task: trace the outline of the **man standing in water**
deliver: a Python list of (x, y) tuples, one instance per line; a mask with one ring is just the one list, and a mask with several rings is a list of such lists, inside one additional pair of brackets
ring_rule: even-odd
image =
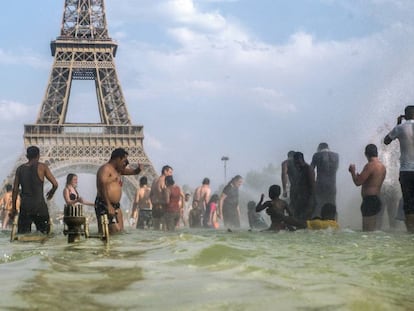
[(315, 217), (320, 217), (321, 207), (327, 203), (330, 203), (336, 206), (336, 175), (338, 168), (339, 161), (339, 157), (337, 153), (330, 151), (327, 143), (321, 142), (318, 147), (316, 152), (313, 156), (311, 164), (312, 169), (316, 169), (315, 199), (316, 203), (315, 209), (313, 215)]
[(202, 185), (196, 188), (194, 192), (193, 199), (193, 209), (197, 209), (199, 214), (200, 214), (200, 223), (203, 223), (201, 218), (203, 217), (206, 210), (206, 208), (211, 196), (210, 182), (209, 178), (205, 177), (202, 181)]
[(150, 193), (151, 189), (148, 185), (148, 181), (146, 176), (142, 176), (139, 181), (139, 188), (136, 190), (135, 199), (133, 203), (132, 214), (132, 218), (136, 228), (144, 229), (146, 225), (149, 229), (150, 224), (152, 221), (152, 206), (150, 198)]
[[(394, 139), (398, 139), (400, 144), (400, 168), (399, 179), (403, 198), (404, 206), (405, 222), (408, 232), (414, 233), (414, 106), (405, 106), (405, 115), (400, 115), (397, 119), (397, 125), (384, 137), (384, 144), (389, 145)], [(403, 119), (407, 120), (403, 123), (402, 123)]]
[(124, 228), (122, 211), (120, 207), (120, 201), (122, 194), (122, 187), (123, 183), (122, 179), (122, 175), (138, 175), (141, 171), (141, 166), (140, 164), (134, 169), (128, 167), (129, 162), (127, 158), (128, 154), (124, 148), (116, 148), (112, 153), (109, 161), (98, 169), (96, 182), (97, 188), (97, 194), (95, 202), (95, 210), (98, 223), (98, 227), (100, 234), (102, 229), (101, 216), (106, 215), (108, 216), (109, 224), (109, 232), (114, 233), (122, 231)]
[(40, 149), (36, 146), (29, 146), (26, 155), (28, 162), (18, 167), (16, 171), (12, 195), (12, 216), (17, 215), (17, 209), (19, 190), (21, 186), (21, 199), (18, 223), (18, 233), (30, 233), (32, 223), (35, 224), (37, 231), (47, 234), (50, 230), (50, 218), (47, 204), (44, 199), (44, 181), (45, 177), (52, 185), (52, 189), (47, 192), (46, 196), (47, 200), (51, 199), (57, 189), (58, 184), (55, 178), (46, 164), (39, 161), (40, 157)]
[(173, 170), (171, 166), (165, 164), (161, 171), (161, 176), (156, 179), (152, 184), (150, 193), (150, 197), (152, 204), (152, 212), (153, 226), (155, 230), (160, 230), (166, 206), (166, 194), (165, 196), (166, 187), (165, 180), (166, 176), (172, 176)]
[(363, 231), (374, 231), (376, 228), (376, 222), (377, 218), (376, 215), (381, 211), (381, 201), (379, 196), (381, 191), (381, 187), (386, 175), (386, 168), (380, 161), (378, 158), (378, 153), (376, 145), (370, 144), (365, 147), (365, 155), (368, 161), (368, 162), (364, 167), (361, 173), (356, 173), (356, 169), (354, 164), (350, 164), (349, 169), (353, 181), (356, 186), (362, 186), (361, 191), (362, 200), (361, 210), (363, 221), (362, 227)]

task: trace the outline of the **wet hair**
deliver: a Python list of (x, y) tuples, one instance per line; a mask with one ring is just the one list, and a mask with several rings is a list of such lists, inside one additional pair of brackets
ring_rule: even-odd
[(295, 151), (292, 150), (287, 153), (288, 158), (294, 157), (293, 156), (295, 152)]
[(412, 105), (408, 105), (410, 106), (406, 106), (404, 111), (406, 118), (414, 118), (414, 106)]
[(209, 202), (210, 203), (214, 202), (218, 202), (219, 200), (219, 196), (217, 194), (213, 194), (210, 199)]
[(251, 210), (256, 208), (256, 202), (253, 201), (249, 201), (247, 204), (248, 211), (249, 210)]
[(279, 197), (281, 192), (281, 190), (280, 186), (276, 185), (271, 185), (269, 188), (268, 193), (269, 191), (269, 198), (273, 200)]
[(12, 185), (10, 184), (6, 184), (5, 188), (6, 190), (6, 192), (10, 192), (12, 189)]
[(76, 175), (77, 174), (69, 173), (66, 178), (66, 185), (69, 185), (72, 181), (75, 176), (78, 176)]
[(295, 161), (300, 160), (304, 160), (304, 156), (302, 152), (295, 152), (293, 156), (293, 158)]
[(111, 158), (110, 158), (111, 160), (119, 158), (123, 158), (128, 155), (128, 152), (123, 148), (117, 148), (113, 150), (111, 154)]
[(365, 154), (366, 156), (371, 158), (372, 157), (376, 157), (378, 156), (378, 152), (377, 148), (375, 144), (368, 144), (365, 149)]
[(171, 186), (175, 184), (175, 182), (173, 178), (173, 176), (166, 176), (165, 178), (165, 182), (166, 186)]
[(242, 177), (241, 175), (237, 175), (235, 176), (231, 179), (230, 183), (233, 183), (243, 178)]
[(321, 209), (321, 218), (324, 220), (335, 220), (337, 212), (336, 210), (336, 206), (334, 204), (330, 203), (327, 203), (323, 205)]
[(36, 146), (31, 146), (29, 147), (28, 147), (26, 152), (26, 156), (28, 159), (29, 160), (37, 158), (39, 156), (40, 152), (39, 148)]
[(209, 177), (208, 179), (207, 177), (203, 179), (202, 184), (205, 185), (209, 185), (210, 183)]
[(142, 186), (147, 185), (147, 183), (148, 181), (146, 176), (142, 176), (139, 181), (141, 187)]
[(168, 165), (165, 165), (162, 167), (161, 174), (165, 174), (163, 173), (171, 169), (172, 171), (172, 167)]
[(318, 146), (318, 151), (320, 151), (324, 149), (328, 149), (329, 147), (327, 143), (325, 142), (321, 142)]

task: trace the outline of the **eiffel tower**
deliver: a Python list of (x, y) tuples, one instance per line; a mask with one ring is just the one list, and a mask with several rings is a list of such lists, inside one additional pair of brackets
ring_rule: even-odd
[[(56, 178), (66, 176), (69, 172), (95, 174), (100, 166), (109, 160), (112, 150), (118, 147), (124, 147), (129, 154), (128, 158), (132, 166), (139, 162), (144, 166), (141, 174), (147, 176), (150, 181), (156, 177), (155, 171), (143, 148), (143, 126), (132, 124), (118, 78), (114, 61), (117, 50), (117, 44), (109, 37), (108, 32), (105, 11), (104, 0), (65, 0), (60, 36), (55, 40), (51, 42), (51, 50), (54, 61), (44, 99), (35, 124), (24, 125), (24, 142), (25, 148), (33, 144), (40, 148), (41, 160), (48, 164)], [(73, 80), (94, 80), (101, 123), (67, 123), (66, 119), (72, 83)], [(124, 192), (131, 200), (139, 184), (137, 176), (124, 176)], [(16, 167), (27, 161), (24, 153), (18, 160), (13, 170), (4, 183), (13, 181)]]

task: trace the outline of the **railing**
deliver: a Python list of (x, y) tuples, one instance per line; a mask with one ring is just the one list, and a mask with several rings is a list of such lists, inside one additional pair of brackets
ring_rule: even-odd
[(62, 125), (50, 124), (43, 124), (25, 125), (24, 128), (25, 132), (25, 136), (49, 136), (64, 135), (95, 136), (105, 135), (124, 136), (136, 136), (141, 137), (143, 134), (143, 126), (123, 125), (115, 125), (95, 124), (91, 124), (87, 123), (85, 124), (78, 123), (74, 124), (66, 124)]

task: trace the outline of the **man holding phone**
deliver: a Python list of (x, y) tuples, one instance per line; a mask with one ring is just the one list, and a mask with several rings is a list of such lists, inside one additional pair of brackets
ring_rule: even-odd
[[(398, 139), (400, 144), (400, 170), (399, 177), (403, 198), (404, 204), (405, 222), (408, 232), (414, 233), (414, 106), (405, 106), (405, 115), (400, 115), (397, 119), (397, 125), (384, 137), (384, 144), (387, 145), (391, 143), (394, 139)], [(407, 120), (403, 124), (403, 119)]]

